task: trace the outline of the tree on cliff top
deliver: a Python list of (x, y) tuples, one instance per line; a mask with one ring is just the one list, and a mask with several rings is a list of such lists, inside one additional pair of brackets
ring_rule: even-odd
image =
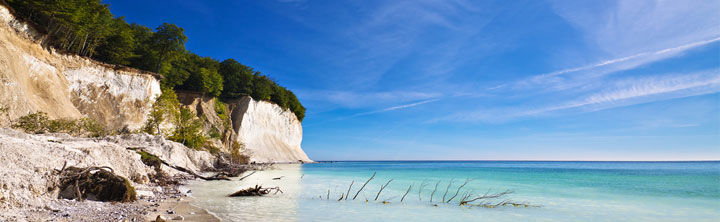
[(155, 72), (161, 73), (161, 66), (163, 62), (166, 62), (181, 55), (181, 54), (185, 49), (184, 45), (187, 39), (183, 32), (184, 30), (176, 25), (167, 23), (164, 23), (158, 27), (152, 37), (151, 40), (153, 48), (156, 54), (156, 61)]

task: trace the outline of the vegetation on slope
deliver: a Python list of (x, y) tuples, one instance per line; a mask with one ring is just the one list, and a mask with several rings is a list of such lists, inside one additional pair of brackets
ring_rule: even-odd
[(126, 22), (123, 17), (115, 17), (110, 11), (107, 4), (102, 4), (100, 0), (7, 0), (17, 16), (33, 23), (39, 30), (47, 35), (44, 42), (60, 50), (112, 64), (121, 65), (158, 73), (164, 76), (162, 83), (164, 88), (189, 90), (227, 99), (248, 95), (257, 100), (269, 101), (293, 112), (301, 122), (304, 117), (305, 109), (292, 91), (278, 85), (275, 81), (255, 70), (232, 59), (228, 59), (221, 62), (212, 58), (200, 56), (185, 49), (186, 37), (182, 28), (172, 24), (164, 23), (153, 30), (145, 26)]

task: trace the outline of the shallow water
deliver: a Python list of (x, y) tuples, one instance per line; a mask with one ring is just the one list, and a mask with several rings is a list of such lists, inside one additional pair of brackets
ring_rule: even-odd
[[(522, 220), (539, 221), (720, 221), (720, 162), (564, 162), (480, 161), (456, 162), (426, 161), (412, 162), (343, 162), (295, 165), (279, 165), (276, 169), (259, 172), (241, 181), (192, 181), (186, 186), (193, 191), (192, 203), (205, 208), (226, 221), (460, 221), (518, 221)], [(541, 207), (502, 207), (490, 208), (458, 206), (458, 201), (466, 191), (481, 195), (487, 192), (500, 192), (508, 189), (515, 193), (491, 203), (507, 200), (537, 205)], [(229, 193), (257, 184), (267, 187), (280, 186), (284, 193), (259, 197), (224, 197)], [(473, 179), (450, 203), (439, 203), (443, 198), (450, 199), (467, 177)], [(355, 200), (351, 198), (374, 171), (378, 175), (368, 184)], [(347, 201), (337, 201), (353, 180), (355, 181)], [(375, 197), (381, 185), (385, 184), (389, 179), (394, 179), (375, 201)], [(437, 181), (441, 181), (431, 203), (429, 199)], [(414, 185), (410, 193), (400, 202), (402, 196), (410, 185)], [(418, 188), (423, 182), (427, 184), (418, 196)], [(455, 180), (445, 196), (445, 191), (451, 179)], [(282, 180), (271, 180), (282, 175)], [(327, 200), (328, 190), (331, 200)]]

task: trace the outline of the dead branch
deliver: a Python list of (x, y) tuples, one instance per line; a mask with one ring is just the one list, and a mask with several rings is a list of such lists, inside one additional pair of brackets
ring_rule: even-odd
[(344, 193), (341, 193), (341, 197), (337, 200), (339, 201), (343, 200), (344, 197)]
[(349, 194), (345, 196), (345, 199), (346, 201), (350, 193), (351, 188), (354, 183), (354, 181), (353, 179), (348, 189), (347, 194)]
[[(204, 180), (208, 181), (217, 180), (225, 180), (229, 181), (230, 179), (222, 173), (219, 173), (211, 177), (205, 177), (198, 174), (190, 170), (183, 167), (177, 166), (175, 166), (160, 158), (154, 155), (152, 155), (156, 158), (161, 161), (161, 163), (167, 166), (182, 172), (184, 172), (201, 179)], [(129, 148), (127, 149), (136, 150), (133, 148)]]
[(448, 192), (448, 191), (452, 184), (454, 180), (454, 178), (451, 178), (451, 180), (447, 187), (445, 192), (443, 196), (442, 202), (445, 202), (445, 198)]
[(465, 205), (473, 202), (478, 200), (493, 199), (501, 197), (514, 193), (514, 191), (508, 190), (502, 192), (491, 194), (489, 194), (489, 189), (484, 195), (480, 196), (460, 202), (460, 205)]
[(280, 189), (279, 187), (265, 188), (259, 185), (255, 185), (255, 187), (251, 187), (241, 190), (240, 190), (229, 195), (228, 194), (229, 197), (248, 196), (262, 196), (268, 194), (272, 191), (275, 191), (274, 194), (280, 193), (284, 193)]
[(353, 200), (356, 199), (356, 198), (366, 185), (375, 177), (376, 173), (375, 171), (372, 176), (368, 179), (358, 191), (353, 198)]
[(239, 180), (242, 180), (256, 173), (258, 171), (255, 171), (251, 172), (251, 173), (240, 178)]
[(329, 200), (330, 192), (330, 190), (328, 190), (326, 200)]
[(441, 181), (438, 181), (436, 184), (436, 185), (433, 191), (430, 196), (430, 202), (432, 202), (434, 194), (436, 191), (438, 186)]
[(112, 168), (106, 166), (96, 167), (97, 166), (83, 168), (73, 167), (71, 166), (66, 168), (66, 163), (61, 170), (56, 171), (60, 176), (59, 186), (60, 190), (59, 197), (69, 199), (76, 199), (80, 201), (87, 199), (103, 201), (115, 201), (130, 202), (136, 200), (135, 190), (127, 179), (115, 174)]
[(460, 186), (458, 188), (455, 195), (449, 199), (448, 199), (446, 203), (448, 203), (458, 195), (461, 189), (465, 186), (471, 181), (473, 180), (471, 179), (466, 179), (466, 181)]
[(271, 180), (280, 180), (285, 176), (281, 176), (279, 177), (274, 178)]
[(409, 186), (408, 190), (406, 192), (402, 197), (400, 202), (404, 202), (403, 201), (406, 196), (410, 191), (412, 187), (414, 184), (413, 182), (413, 184)]
[(426, 185), (426, 180), (424, 179), (421, 183), (420, 188), (419, 186), (418, 195), (420, 203), (422, 201), (421, 194), (424, 188), (427, 184)]
[(393, 179), (391, 179), (383, 186), (381, 186), (379, 191), (376, 196), (374, 200), (375, 201), (377, 200), (381, 192), (388, 186), (391, 181), (393, 181)]

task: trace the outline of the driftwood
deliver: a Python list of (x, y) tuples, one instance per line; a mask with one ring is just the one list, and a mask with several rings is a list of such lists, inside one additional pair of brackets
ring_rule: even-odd
[(272, 191), (275, 191), (274, 194), (280, 193), (284, 193), (280, 189), (279, 187), (265, 188), (259, 185), (255, 185), (255, 187), (251, 187), (241, 190), (240, 190), (229, 195), (228, 194), (229, 197), (248, 196), (262, 196), (268, 194)]
[(173, 165), (162, 159), (156, 156), (151, 154), (144, 151), (140, 148), (134, 147), (130, 147), (126, 149), (135, 151), (143, 156), (148, 156), (151, 158), (144, 158), (142, 159), (145, 164), (150, 166), (154, 166), (159, 170), (159, 164), (155, 163), (158, 161), (164, 165), (179, 171), (187, 173), (197, 178), (208, 181), (217, 180), (225, 180), (229, 181), (229, 176), (235, 176), (240, 172), (238, 171), (228, 173), (224, 172), (221, 172), (213, 176), (209, 177), (202, 176), (190, 170), (183, 167)]
[(434, 194), (435, 193), (437, 189), (439, 184), (440, 184), (441, 181), (438, 181), (436, 184), (434, 189), (430, 196), (430, 202), (432, 202)]
[(490, 194), (490, 190), (489, 189), (486, 193), (481, 196), (474, 197), (470, 197), (474, 194), (468, 194), (467, 197), (463, 198), (464, 199), (460, 201), (460, 205), (466, 205), (473, 202), (478, 200), (493, 199), (505, 196), (506, 195), (511, 194), (514, 192), (510, 190), (503, 191), (498, 193)]
[(458, 187), (456, 192), (454, 196), (453, 196), (449, 199), (448, 199), (446, 203), (450, 203), (450, 201), (452, 201), (456, 196), (457, 198), (457, 196), (462, 188), (467, 185), (470, 181), (473, 181), (470, 179), (466, 179), (466, 180), (462, 185)]
[(352, 187), (353, 183), (354, 185), (354, 180), (352, 180), (347, 192), (347, 196), (346, 194), (345, 199), (346, 201), (349, 195), (350, 195), (350, 191)]
[(445, 202), (445, 199), (449, 189), (453, 183), (454, 179), (455, 178), (452, 178), (449, 183), (443, 196), (442, 202)]
[(400, 202), (404, 202), (403, 201), (408, 193), (409, 193), (412, 188), (412, 187), (414, 184), (414, 182), (412, 186), (411, 184), (408, 189), (404, 195), (402, 197), (400, 201)]
[[(492, 194), (490, 189), (484, 195), (475, 195), (472, 190), (463, 190), (473, 179), (467, 179), (460, 185), (452, 189), (456, 189), (455, 194), (450, 193), (450, 188), (453, 186), (454, 178), (450, 180), (442, 197), (442, 201), (432, 205), (437, 207), (439, 203), (448, 204), (455, 200), (456, 200), (459, 206), (477, 207), (488, 208), (493, 208), (502, 206), (525, 207), (539, 207), (541, 206), (518, 202), (513, 202), (507, 199), (503, 199), (508, 195), (515, 192), (508, 190)], [(394, 179), (390, 179), (383, 185), (381, 185), (374, 199), (374, 201), (378, 203), (389, 204), (388, 199), (386, 199), (380, 202), (378, 200), (381, 194), (389, 185)], [(351, 189), (354, 184), (354, 180), (352, 180), (347, 190), (347, 193), (341, 193), (337, 201), (347, 200), (349, 198)], [(353, 199), (354, 201), (362, 191), (376, 175), (376, 171), (360, 188), (354, 195)], [(422, 202), (422, 194), (425, 186), (430, 184), (425, 180), (423, 180), (418, 190), (418, 197), (420, 202)], [(401, 203), (413, 189), (416, 183), (412, 183), (407, 189), (400, 198)], [(430, 196), (431, 204), (437, 191), (442, 180), (436, 182), (435, 186)], [(330, 196), (331, 190), (328, 190), (324, 199), (330, 200)], [(369, 202), (368, 198), (363, 194), (365, 198), (365, 202)], [(323, 195), (317, 196), (321, 200), (323, 199)], [(389, 199), (393, 199), (401, 196), (394, 196)], [(453, 196), (448, 196), (449, 193)]]
[(375, 177), (376, 173), (375, 171), (372, 176), (368, 179), (358, 191), (353, 198), (354, 201), (356, 198), (366, 185)]
[(280, 180), (285, 176), (281, 176), (279, 177), (274, 178), (271, 180)]
[(251, 172), (251, 173), (240, 178), (239, 180), (242, 180), (256, 173), (258, 171), (255, 171)]
[(84, 168), (72, 167), (65, 168), (65, 164), (62, 169), (56, 171), (60, 176), (60, 189), (59, 198), (83, 200), (85, 199), (103, 201), (110, 201), (131, 202), (137, 200), (135, 191), (129, 181), (125, 178), (115, 174), (113, 170), (109, 167), (88, 167)]
[(423, 180), (421, 183), (421, 184), (418, 191), (418, 197), (420, 202), (422, 202), (421, 194), (424, 188), (427, 184), (426, 185), (426, 180)]
[(385, 185), (380, 187), (380, 189), (377, 194), (374, 200), (377, 201), (378, 198), (381, 193), (389, 184), (389, 183), (393, 181), (393, 179), (390, 179)]

